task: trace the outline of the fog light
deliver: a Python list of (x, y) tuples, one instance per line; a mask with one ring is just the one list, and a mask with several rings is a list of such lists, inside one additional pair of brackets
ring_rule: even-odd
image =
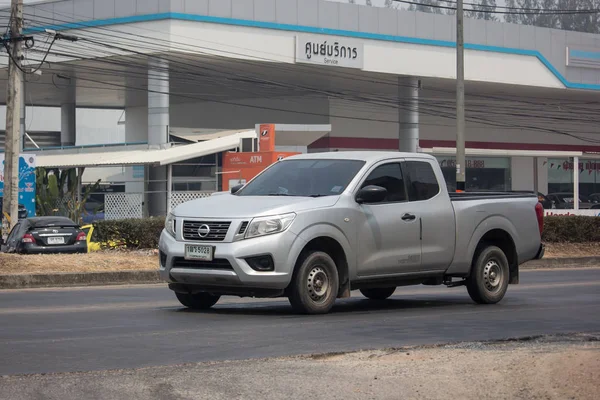
[(250, 267), (256, 271), (264, 272), (269, 271), (274, 271), (274, 263), (272, 257), (269, 255), (260, 256), (247, 258), (246, 257), (246, 261)]

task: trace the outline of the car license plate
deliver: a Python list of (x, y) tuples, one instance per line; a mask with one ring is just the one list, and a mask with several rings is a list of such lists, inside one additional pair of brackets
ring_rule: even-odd
[(192, 245), (186, 245), (185, 250), (185, 258), (190, 260), (213, 261), (213, 253), (214, 249), (212, 246)]
[(64, 237), (49, 237), (48, 240), (48, 244), (51, 245), (55, 245), (64, 244), (65, 242)]

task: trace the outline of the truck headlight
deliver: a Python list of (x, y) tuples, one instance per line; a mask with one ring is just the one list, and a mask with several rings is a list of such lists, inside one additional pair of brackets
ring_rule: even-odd
[(165, 221), (165, 229), (171, 236), (176, 237), (175, 228), (176, 230), (175, 222), (176, 224), (175, 216), (171, 213), (169, 213)]
[(295, 213), (286, 214), (277, 216), (256, 218), (252, 220), (245, 234), (245, 238), (250, 238), (283, 232), (290, 226), (296, 217)]

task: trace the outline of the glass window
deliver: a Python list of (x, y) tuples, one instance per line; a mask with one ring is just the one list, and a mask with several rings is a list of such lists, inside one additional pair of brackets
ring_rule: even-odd
[(197, 181), (173, 182), (172, 191), (180, 191), (184, 192), (189, 191), (216, 191), (216, 180), (199, 180)]
[[(510, 158), (504, 157), (467, 157), (466, 162), (466, 189), (469, 191), (510, 191), (512, 186), (511, 177)], [(437, 156), (445, 180), (448, 187), (448, 191), (452, 192), (456, 190), (456, 161), (455, 157), (445, 156)]]
[(433, 169), (429, 163), (420, 161), (407, 161), (404, 165), (409, 196), (409, 201), (422, 201), (430, 199), (436, 196), (440, 190), (438, 182)]
[(406, 195), (404, 181), (401, 168), (399, 163), (390, 163), (377, 167), (368, 177), (363, 184), (362, 187), (373, 185), (382, 187), (388, 190), (387, 198), (382, 202), (399, 202), (406, 201)]
[[(548, 194), (573, 194), (573, 173), (574, 167), (572, 159), (548, 159)], [(584, 159), (579, 160), (579, 191), (582, 196), (590, 196), (596, 198), (592, 195), (600, 194), (600, 160)], [(581, 202), (585, 202), (583, 198)]]
[(325, 196), (340, 195), (364, 165), (364, 161), (352, 160), (303, 159), (305, 160), (285, 160), (277, 163), (264, 171), (236, 194), (243, 196)]

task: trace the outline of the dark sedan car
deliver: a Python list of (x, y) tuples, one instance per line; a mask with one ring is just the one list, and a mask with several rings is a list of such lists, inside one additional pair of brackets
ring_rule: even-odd
[(26, 219), (19, 222), (10, 233), (5, 244), (2, 248), (3, 252), (30, 254), (84, 253), (87, 253), (87, 246), (86, 235), (74, 221), (64, 217), (36, 217)]
[[(28, 211), (25, 206), (26, 205), (20, 204), (18, 204), (18, 218), (20, 219), (24, 219), (28, 217)], [(4, 198), (0, 197), (0, 210), (4, 209), (3, 208), (3, 199)]]
[[(573, 209), (574, 205), (574, 194), (566, 192), (567, 193), (553, 193), (546, 196), (553, 201), (557, 209)], [(592, 202), (588, 197), (583, 195), (579, 195), (579, 209), (583, 210), (590, 209), (599, 209), (600, 205)]]

